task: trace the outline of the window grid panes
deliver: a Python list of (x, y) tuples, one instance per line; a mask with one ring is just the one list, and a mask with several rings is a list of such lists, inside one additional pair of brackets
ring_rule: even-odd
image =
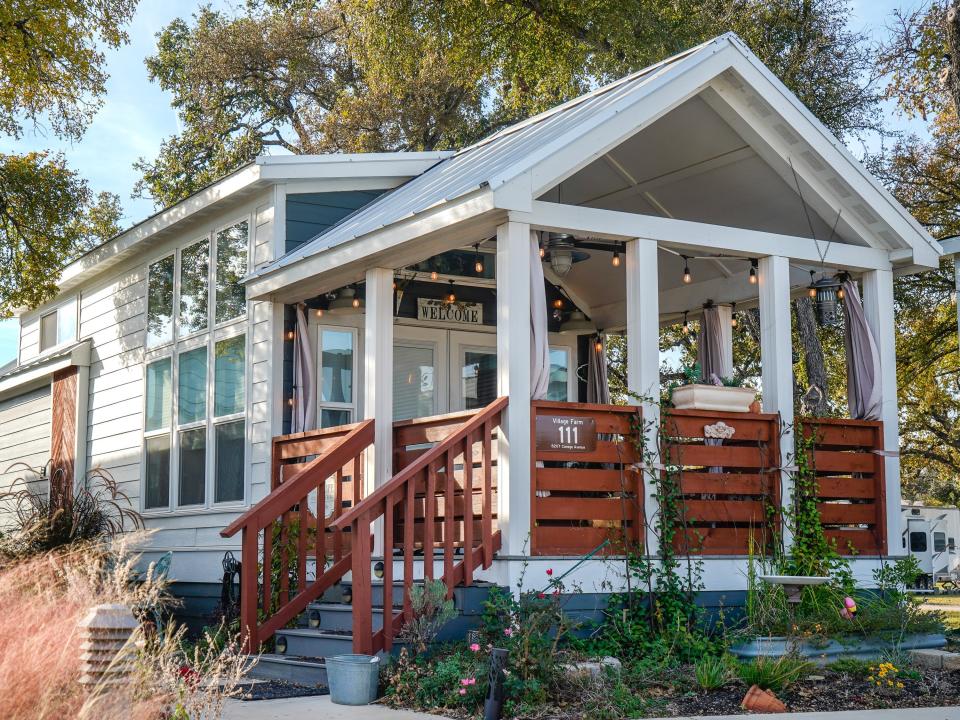
[(147, 354), (163, 356), (147, 362), (145, 378), (144, 510), (166, 510), (242, 502), (245, 495), (246, 380), (245, 373), (246, 335), (235, 333), (236, 322), (246, 317), (245, 292), (241, 282), (247, 271), (248, 221), (241, 221), (181, 248), (149, 265), (147, 347), (174, 346)]

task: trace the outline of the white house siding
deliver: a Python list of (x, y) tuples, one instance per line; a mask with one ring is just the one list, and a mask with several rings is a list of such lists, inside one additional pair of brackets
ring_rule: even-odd
[[(87, 468), (107, 470), (138, 511), (142, 511), (143, 401), (147, 276), (149, 263), (235, 220), (249, 218), (251, 230), (248, 253), (253, 265), (273, 260), (273, 191), (267, 191), (241, 205), (211, 215), (138, 252), (135, 259), (118, 265), (79, 288), (79, 303), (78, 340), (91, 339), (91, 354), (87, 425)], [(196, 583), (219, 583), (223, 552), (228, 548), (239, 554), (239, 536), (225, 541), (218, 533), (238, 515), (240, 511), (194, 510), (145, 513), (146, 527), (152, 533), (144, 549), (147, 561), (169, 550), (174, 551), (171, 579)], [(247, 504), (263, 497), (269, 490), (269, 465), (273, 410), (270, 372), (273, 329), (273, 303), (249, 303), (245, 332), (247, 336), (247, 455), (249, 468), (246, 495)], [(0, 470), (6, 467), (8, 459), (27, 458), (31, 465), (40, 466), (48, 460), (50, 445), (50, 397), (48, 388), (45, 396), (30, 399), (30, 408), (0, 404)], [(20, 359), (21, 363), (39, 355), (39, 316), (58, 301), (21, 316)], [(0, 474), (0, 487), (8, 477)]]
[[(15, 486), (28, 488), (34, 492), (47, 492), (48, 482), (41, 479), (38, 470), (45, 466), (50, 456), (51, 416), (51, 387), (47, 384), (17, 396), (0, 401), (0, 492), (6, 492)], [(6, 505), (0, 518), (0, 526), (6, 525), (11, 519), (8, 514), (11, 509)]]

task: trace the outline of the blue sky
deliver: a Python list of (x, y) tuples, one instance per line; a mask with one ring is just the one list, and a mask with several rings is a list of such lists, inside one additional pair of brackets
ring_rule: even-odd
[[(94, 191), (109, 191), (120, 195), (124, 210), (123, 225), (128, 226), (151, 214), (154, 209), (151, 200), (130, 198), (130, 194), (138, 176), (131, 165), (140, 157), (153, 158), (159, 149), (161, 140), (178, 131), (177, 117), (169, 104), (169, 96), (149, 81), (143, 58), (155, 51), (155, 34), (173, 19), (191, 15), (201, 5), (195, 0), (143, 0), (129, 29), (130, 44), (108, 54), (107, 69), (110, 74), (105, 102), (81, 141), (73, 144), (61, 142), (42, 131), (26, 134), (22, 140), (15, 142), (0, 135), (0, 152), (52, 149), (63, 151), (71, 167), (87, 178)], [(917, 3), (900, 0), (854, 0), (853, 27), (865, 29), (877, 38), (881, 37), (891, 11), (897, 7), (914, 7)], [(0, 321), (0, 365), (15, 357), (17, 344), (17, 320)], [(216, 7), (226, 7), (238, 4), (220, 1), (211, 3)]]

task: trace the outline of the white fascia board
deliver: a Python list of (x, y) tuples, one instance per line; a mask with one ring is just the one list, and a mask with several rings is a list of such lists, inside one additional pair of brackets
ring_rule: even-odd
[(451, 156), (454, 152), (435, 152), (399, 153), (374, 153), (284, 156), (260, 156), (255, 162), (261, 169), (261, 177), (266, 180), (285, 181), (301, 179), (342, 178), (387, 177), (409, 178), (421, 174), (439, 161)]
[(724, 59), (729, 43), (723, 37), (705, 45), (692, 54), (655, 71), (636, 90), (605, 109), (602, 115), (595, 119), (591, 128), (577, 128), (540, 147), (535, 153), (525, 156), (523, 160), (489, 181), (494, 190), (522, 176), (529, 170), (531, 194), (535, 198), (619, 145), (695, 94), (728, 66)]
[(391, 250), (429, 234), (445, 231), (453, 232), (456, 225), (472, 220), (495, 209), (492, 192), (487, 188), (483, 188), (453, 201), (443, 203), (378, 230), (323, 250), (267, 273), (250, 278), (246, 284), (248, 300), (263, 300), (288, 286)]
[[(536, 228), (615, 240), (642, 238), (654, 240), (667, 247), (709, 253), (722, 253), (751, 258), (780, 255), (802, 263), (821, 263), (817, 242), (808, 238), (626, 212), (565, 205), (542, 201), (533, 201), (531, 212), (511, 211), (510, 218), (527, 223)], [(826, 260), (828, 266), (855, 270), (891, 269), (889, 253), (883, 250), (832, 242)], [(822, 251), (826, 244), (822, 241), (818, 247)]]
[[(796, 97), (738, 38), (730, 36), (729, 43), (738, 50), (739, 59), (734, 61), (734, 68), (743, 79), (754, 87), (782, 118), (790, 124), (821, 158), (838, 170), (845, 169), (842, 175), (855, 191), (889, 226), (894, 233), (915, 248), (915, 263), (935, 267), (939, 265), (940, 247), (912, 215), (883, 187), (833, 134)], [(758, 86), (764, 82), (768, 86), (765, 91)]]
[(88, 367), (90, 363), (90, 341), (86, 340), (66, 350), (33, 361), (0, 380), (0, 400), (16, 395), (23, 391), (30, 386), (51, 377), (54, 372), (74, 366)]
[(190, 216), (255, 183), (260, 180), (260, 168), (256, 164), (251, 164), (202, 190), (133, 227), (73, 262), (64, 269), (58, 283), (61, 290), (66, 290), (77, 284), (82, 276), (104, 261), (123, 253), (147, 238), (184, 220)]

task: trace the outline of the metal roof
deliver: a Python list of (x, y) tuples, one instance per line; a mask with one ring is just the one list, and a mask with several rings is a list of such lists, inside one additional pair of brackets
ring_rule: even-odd
[(248, 280), (266, 275), (330, 248), (362, 236), (468, 194), (486, 185), (497, 186), (522, 173), (535, 164), (555, 141), (573, 132), (580, 134), (609, 118), (622, 99), (657, 77), (668, 68), (674, 69), (681, 60), (693, 61), (693, 57), (727, 41), (725, 34), (551, 109), (508, 127), (438, 163), (420, 175), (380, 197), (314, 238), (251, 274)]

